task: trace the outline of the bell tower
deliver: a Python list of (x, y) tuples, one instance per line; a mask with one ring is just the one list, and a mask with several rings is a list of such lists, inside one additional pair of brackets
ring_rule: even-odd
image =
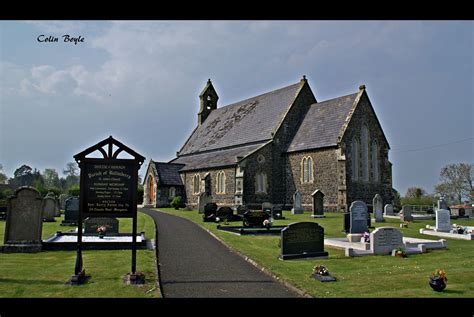
[(207, 83), (203, 90), (199, 96), (200, 102), (200, 110), (198, 114), (198, 126), (202, 125), (211, 112), (213, 110), (217, 109), (217, 102), (219, 98), (214, 88), (210, 79), (208, 79)]

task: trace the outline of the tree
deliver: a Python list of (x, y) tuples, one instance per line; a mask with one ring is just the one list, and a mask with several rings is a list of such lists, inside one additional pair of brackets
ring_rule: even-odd
[(60, 187), (60, 182), (58, 174), (55, 169), (45, 169), (43, 173), (44, 183), (46, 188), (59, 187)]
[(469, 199), (469, 196), (473, 189), (473, 174), (474, 164), (458, 163), (460, 164), (451, 164), (444, 166), (441, 170), (440, 175), (440, 179), (441, 183), (436, 185), (435, 188), (436, 193), (449, 198), (450, 197), (456, 202), (460, 204), (463, 198)]
[(426, 195), (426, 191), (422, 188), (418, 187), (412, 187), (408, 188), (406, 193), (405, 198), (414, 198), (418, 199)]
[(33, 169), (29, 166), (25, 164), (17, 168), (14, 172), (14, 176), (11, 180), (10, 178), (10, 183), (17, 187), (24, 186), (31, 186), (33, 183)]
[(76, 163), (74, 162), (70, 162), (66, 164), (66, 168), (63, 170), (63, 174), (69, 176), (79, 176), (78, 172), (78, 168)]
[(8, 178), (6, 174), (3, 171), (3, 166), (4, 165), (0, 164), (0, 184), (4, 184)]

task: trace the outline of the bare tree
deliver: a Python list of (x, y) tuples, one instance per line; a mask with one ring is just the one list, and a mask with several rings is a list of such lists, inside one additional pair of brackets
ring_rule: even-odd
[(470, 194), (473, 190), (473, 172), (474, 164), (458, 163), (460, 164), (453, 164), (447, 165), (441, 169), (440, 176), (441, 183), (435, 186), (435, 191), (439, 194), (445, 196), (451, 197), (458, 203), (462, 203), (462, 198), (468, 198)]

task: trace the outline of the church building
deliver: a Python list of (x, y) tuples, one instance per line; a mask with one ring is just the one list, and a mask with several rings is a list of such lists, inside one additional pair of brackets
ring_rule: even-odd
[(328, 211), (347, 212), (352, 200), (362, 200), (370, 207), (375, 194), (381, 194), (384, 204), (393, 201), (392, 186), (392, 165), (388, 159), (389, 145), (363, 84), (355, 93), (320, 102), (317, 101), (304, 75), (297, 83), (225, 106), (218, 107), (218, 95), (209, 79), (199, 96), (200, 109), (197, 115), (197, 126), (171, 162), (149, 162), (144, 181), (144, 205), (157, 207), (168, 206), (171, 197), (181, 196), (187, 206), (196, 209), (199, 195), (206, 192), (218, 206), (246, 205), (249, 209), (260, 209), (263, 202), (280, 204), (286, 209), (291, 209), (295, 192), (301, 192), (302, 207), (306, 210), (312, 209), (312, 193), (319, 189), (324, 195), (324, 209)]

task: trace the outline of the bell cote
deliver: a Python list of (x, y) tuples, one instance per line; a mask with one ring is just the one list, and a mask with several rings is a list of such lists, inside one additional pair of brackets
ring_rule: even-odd
[(198, 114), (198, 126), (202, 125), (209, 115), (213, 110), (217, 109), (217, 102), (219, 98), (214, 88), (210, 79), (209, 78), (203, 90), (199, 96), (200, 102), (200, 110)]

